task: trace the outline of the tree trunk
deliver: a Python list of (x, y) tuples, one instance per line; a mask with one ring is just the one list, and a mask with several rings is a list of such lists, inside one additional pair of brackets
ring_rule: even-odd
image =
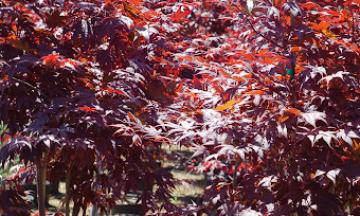
[(48, 158), (47, 153), (44, 153), (43, 156), (36, 164), (37, 173), (36, 174), (37, 194), (37, 198), (38, 206), (39, 216), (45, 216), (46, 214), (46, 176), (47, 160)]
[(66, 174), (65, 182), (66, 186), (65, 199), (65, 216), (70, 216), (70, 188), (71, 172), (71, 165), (67, 173)]

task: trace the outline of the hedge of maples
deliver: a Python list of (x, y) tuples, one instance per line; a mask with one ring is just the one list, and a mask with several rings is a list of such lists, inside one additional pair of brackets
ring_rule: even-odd
[[(4, 167), (14, 159), (21, 161), (22, 166), (17, 173), (3, 180), (0, 192), (0, 212), (4, 215), (31, 215), (30, 210), (21, 185), (35, 180), (37, 184), (39, 216), (45, 215), (45, 182), (66, 181), (65, 214), (70, 215), (70, 202), (75, 203), (71, 213), (75, 215), (92, 205), (106, 213), (130, 192), (140, 193), (138, 201), (149, 214), (185, 215), (190, 214), (241, 215), (357, 215), (360, 211), (360, 52), (360, 2), (356, 0), (324, 0), (314, 1), (292, 0), (255, 0), (225, 1), (203, 0), (183, 1), (131, 0), (45, 1), (25, 0), (17, 1), (1, 0), (0, 5), (0, 120), (7, 125), (6, 140), (0, 151), (0, 159)], [(188, 165), (189, 171), (205, 173), (209, 178), (201, 203), (185, 206), (176, 206), (171, 203), (171, 190), (174, 185), (171, 174), (158, 163), (163, 156), (161, 145), (183, 145), (193, 147), (195, 152)]]

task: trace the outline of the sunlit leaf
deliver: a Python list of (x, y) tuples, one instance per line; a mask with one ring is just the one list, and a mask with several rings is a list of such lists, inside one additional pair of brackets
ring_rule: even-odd
[(215, 110), (220, 111), (224, 111), (228, 109), (232, 109), (234, 105), (235, 105), (241, 101), (240, 99), (232, 99), (223, 104), (219, 105), (215, 108)]

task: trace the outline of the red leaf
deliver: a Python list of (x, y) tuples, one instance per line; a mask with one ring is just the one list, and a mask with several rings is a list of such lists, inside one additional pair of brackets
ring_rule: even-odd
[(53, 53), (51, 54), (50, 54), (41, 58), (43, 64), (46, 65), (53, 66), (57, 66), (59, 65), (59, 61), (60, 55), (57, 53)]
[(87, 106), (81, 106), (83, 107), (79, 107), (79, 110), (86, 112), (95, 112), (96, 110), (96, 108)]
[(175, 22), (177, 22), (181, 20), (187, 16), (191, 13), (191, 9), (190, 11), (187, 7), (179, 7), (177, 11), (176, 13), (175, 11), (175, 13), (171, 15), (170, 19)]
[(253, 90), (246, 92), (246, 94), (251, 95), (261, 95), (265, 94), (265, 91), (263, 90)]
[(120, 89), (115, 89), (110, 87), (106, 87), (102, 89), (103, 91), (108, 93), (111, 94), (121, 95), (124, 96), (129, 97), (127, 93)]
[(241, 101), (241, 97), (240, 99), (233, 99), (228, 101), (224, 104), (219, 105), (214, 109), (218, 111), (223, 111), (228, 109), (232, 109), (234, 105), (235, 105)]
[(295, 108), (290, 108), (286, 110), (286, 111), (295, 115), (296, 116), (302, 115), (300, 114), (303, 113), (299, 110)]

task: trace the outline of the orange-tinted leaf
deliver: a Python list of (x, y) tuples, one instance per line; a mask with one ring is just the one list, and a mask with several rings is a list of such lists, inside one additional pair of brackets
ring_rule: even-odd
[(122, 95), (128, 97), (128, 94), (122, 90), (120, 89), (116, 89), (109, 87), (105, 87), (107, 88), (103, 88), (103, 92), (104, 91), (111, 94)]
[(144, 1), (142, 0), (128, 0), (128, 2), (136, 6), (142, 5), (140, 4)]
[(289, 116), (287, 115), (280, 115), (282, 116), (278, 116), (277, 119), (278, 122), (282, 123), (289, 119)]
[(355, 151), (359, 151), (360, 149), (360, 139), (358, 139), (354, 138), (353, 140), (352, 138), (353, 144), (353, 150)]
[(265, 77), (264, 82), (266, 85), (269, 85), (273, 83), (273, 82), (269, 77)]
[(232, 78), (233, 79), (239, 82), (240, 83), (245, 82), (245, 79), (238, 75), (233, 75)]
[(231, 100), (230, 100), (223, 104), (219, 105), (215, 108), (215, 110), (220, 111), (222, 111), (233, 108), (233, 106), (239, 102), (240, 102), (240, 99), (233, 99)]
[(32, 50), (27, 42), (21, 40), (15, 39), (17, 40), (11, 40), (10, 43), (12, 46), (16, 48), (21, 50), (28, 51), (28, 52)]
[(315, 23), (311, 23), (310, 26), (316, 31), (320, 32), (326, 36), (330, 38), (334, 38), (337, 36), (329, 30), (328, 31), (328, 26), (329, 28), (330, 24), (329, 22), (321, 21), (321, 22), (317, 24)]
[(180, 57), (178, 57), (179, 61), (185, 61), (192, 62), (193, 61), (193, 57), (189, 55), (184, 55)]
[(251, 95), (261, 95), (265, 94), (265, 91), (263, 90), (253, 90), (246, 92), (246, 94)]
[(248, 73), (248, 74), (243, 75), (244, 78), (252, 78), (252, 74)]
[(181, 20), (183, 18), (184, 18), (192, 12), (187, 8), (185, 7), (181, 7), (179, 8), (178, 9), (176, 13), (175, 11), (175, 13), (171, 15), (170, 19), (173, 21), (177, 22)]
[(142, 16), (149, 20), (153, 18), (155, 18), (159, 17), (159, 12), (152, 10), (148, 10), (150, 11), (145, 12), (141, 15), (144, 15)]
[(124, 8), (126, 15), (136, 20), (132, 20), (135, 22), (138, 22), (143, 18), (139, 15), (141, 15), (141, 11), (137, 8), (135, 7), (137, 6), (131, 3), (125, 2), (124, 3), (123, 2)]
[(96, 108), (87, 106), (81, 106), (83, 107), (79, 107), (79, 110), (86, 112), (95, 112), (96, 110)]
[(178, 93), (182, 91), (183, 87), (183, 83), (182, 82), (178, 84), (175, 90), (175, 92), (176, 92)]
[(282, 75), (276, 75), (274, 76), (276, 80), (281, 81), (285, 80), (286, 77)]
[(93, 89), (94, 87), (94, 86), (90, 79), (86, 78), (79, 78), (79, 80), (81, 80), (87, 88)]
[(220, 67), (218, 71), (223, 77), (227, 78), (231, 78), (231, 74), (227, 73), (226, 71), (221, 68)]
[(320, 8), (320, 5), (317, 4), (311, 1), (307, 2), (303, 4), (302, 3), (302, 7), (306, 10), (311, 10), (315, 9)]
[(18, 39), (15, 35), (11, 35), (7, 37), (1, 37), (0, 40), (0, 44), (6, 43), (10, 45), (15, 48), (29, 52), (30, 51), (32, 51), (32, 49), (29, 44), (24, 40), (22, 40)]
[(8, 75), (4, 75), (2, 78), (3, 81), (8, 81), (9, 80), (9, 76)]
[(42, 62), (44, 65), (48, 65), (53, 66), (58, 65), (59, 61), (60, 55), (56, 53), (51, 53), (53, 54), (50, 54), (41, 58)]
[(301, 51), (302, 49), (302, 47), (296, 46), (295, 46), (291, 48), (291, 52), (296, 53)]
[(300, 114), (303, 113), (299, 110), (295, 108), (290, 108), (286, 110), (288, 112), (295, 115), (296, 116), (302, 115)]
[(264, 64), (272, 64), (274, 61), (273, 57), (264, 57), (262, 61)]
[(338, 36), (336, 35), (329, 30), (325, 29), (325, 30), (320, 31), (326, 36), (329, 38), (335, 38)]

